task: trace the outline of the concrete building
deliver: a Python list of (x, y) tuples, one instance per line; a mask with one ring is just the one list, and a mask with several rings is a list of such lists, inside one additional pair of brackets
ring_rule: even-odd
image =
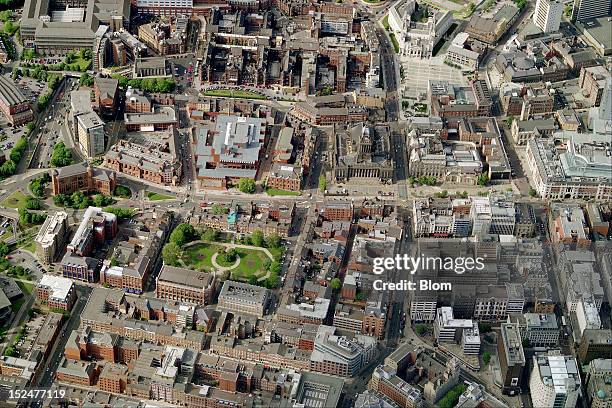
[(202, 187), (225, 189), (231, 183), (236, 183), (242, 178), (255, 179), (266, 138), (266, 119), (247, 117), (240, 117), (232, 115), (218, 115), (213, 129), (200, 128), (197, 137), (197, 142), (195, 154), (196, 158), (197, 177)]
[(476, 145), (470, 142), (445, 141), (434, 135), (425, 135), (419, 136), (415, 130), (410, 133), (410, 152), (408, 162), (408, 169), (409, 175), (415, 178), (424, 177), (435, 177), (437, 182), (459, 184), (476, 185), (479, 177), (483, 171), (483, 164)]
[(244, 283), (227, 280), (224, 283), (218, 298), (218, 308), (222, 310), (226, 310), (230, 312), (243, 313), (256, 316), (262, 318), (266, 313), (268, 308), (268, 304), (270, 300), (270, 293), (268, 289)]
[(377, 366), (368, 385), (368, 388), (381, 394), (392, 401), (398, 406), (405, 408), (419, 408), (424, 406), (425, 402), (423, 398), (422, 393), (419, 389), (400, 378), (394, 369), (385, 365), (385, 366)]
[(536, 354), (533, 358), (533, 368), (531, 372), (529, 382), (530, 394), (533, 405), (539, 407), (551, 407), (574, 408), (581, 393), (581, 381), (577, 362), (574, 357), (561, 355), (559, 351), (551, 351), (547, 353)]
[(336, 334), (336, 328), (331, 326), (320, 325), (317, 332), (314, 343), (314, 349), (310, 357), (310, 369), (314, 371), (345, 377), (352, 377), (372, 359), (375, 348), (376, 341), (373, 337), (360, 335), (355, 335), (354, 339)]
[(50, 2), (43, 0), (29, 0), (24, 3), (23, 16), (20, 26), (20, 31), (24, 47), (33, 48), (38, 54), (47, 55), (64, 55), (72, 51), (77, 51), (85, 49), (93, 51), (97, 39), (102, 38), (107, 31), (117, 31), (129, 25), (131, 9), (129, 0), (78, 0), (69, 4)]
[(433, 51), (438, 43), (447, 32), (452, 24), (453, 20), (452, 12), (448, 11), (443, 11), (435, 9), (430, 12), (426, 3), (422, 3), (418, 4), (416, 0), (408, 0), (408, 1), (396, 3), (389, 8), (389, 25), (399, 43), (400, 53), (406, 56), (420, 58), (431, 58)]
[(583, 250), (564, 250), (559, 257), (557, 278), (560, 284), (559, 291), (561, 296), (565, 301), (565, 307), (568, 312), (575, 312), (580, 301), (584, 298), (593, 299), (598, 310), (600, 310), (604, 297), (604, 290), (602, 284), (601, 276), (597, 269), (595, 256), (592, 252)]
[(377, 127), (370, 127), (359, 124), (345, 130), (335, 128), (333, 134), (333, 171), (336, 182), (346, 182), (352, 179), (369, 179), (380, 182), (388, 182), (393, 180), (393, 163), (388, 129), (381, 126)]
[(598, 66), (586, 67), (582, 67), (580, 71), (579, 84), (591, 106), (600, 106), (603, 94), (606, 87), (607, 78), (611, 75), (605, 66), (597, 65)]
[(552, 135), (557, 128), (554, 118), (544, 119), (518, 120), (514, 120), (511, 126), (511, 132), (514, 142), (519, 145), (526, 145), (529, 140), (536, 138), (544, 138), (552, 136)]
[(97, 113), (93, 111), (77, 115), (76, 117), (76, 123), (78, 146), (82, 153), (87, 157), (94, 157), (103, 154), (105, 149), (105, 138), (104, 123)]
[(451, 64), (456, 65), (462, 68), (474, 71), (478, 69), (480, 63), (487, 49), (487, 45), (475, 39), (471, 39), (467, 33), (463, 32), (457, 34), (448, 48), (445, 61)]
[(552, 200), (575, 199), (583, 199), (608, 200), (612, 199), (612, 147), (607, 142), (609, 138), (604, 135), (569, 133), (565, 132), (562, 134), (556, 133), (553, 138), (529, 140), (527, 144), (527, 160), (537, 192), (541, 198)]
[(155, 131), (164, 130), (177, 126), (178, 122), (175, 110), (173, 106), (155, 106), (150, 112), (134, 113), (127, 113), (124, 115), (125, 119), (126, 130), (131, 131), (151, 132)]
[(608, 358), (607, 359), (599, 358), (591, 361), (588, 367), (585, 378), (587, 402), (593, 408), (609, 408), (612, 404), (612, 381), (609, 380), (612, 378), (612, 359)]
[(465, 31), (471, 36), (487, 44), (496, 45), (499, 40), (508, 29), (516, 20), (520, 14), (520, 11), (514, 4), (506, 2), (499, 2), (492, 13), (486, 13), (489, 15), (481, 15), (481, 13), (474, 13), (467, 24)]
[(115, 172), (105, 170), (93, 167), (85, 162), (58, 168), (50, 170), (53, 195), (62, 194), (68, 195), (77, 191), (88, 192), (96, 191), (106, 195), (111, 195), (117, 185), (117, 181)]
[(521, 390), (520, 382), (526, 362), (522, 344), (522, 341), (519, 329), (519, 325), (514, 323), (502, 323), (499, 331), (501, 338), (501, 342), (498, 338), (497, 345), (497, 350), (500, 366), (503, 385), (502, 390), (503, 394), (514, 395), (519, 394)]
[(428, 98), (431, 108), (431, 114), (442, 118), (457, 117), (490, 116), (492, 105), (493, 104), (490, 93), (485, 81), (481, 80), (472, 81), (468, 86), (461, 86), (457, 84), (452, 84), (446, 81), (437, 81), (429, 80), (428, 85)]
[(573, 327), (574, 331), (574, 337), (577, 343), (579, 343), (585, 330), (598, 330), (602, 328), (602, 324), (598, 309), (593, 299), (591, 298), (583, 298), (578, 302), (575, 313), (575, 321), (577, 321), (577, 327)]
[(524, 323), (519, 323), (521, 331), (522, 338), (526, 339), (531, 347), (553, 347), (559, 344), (560, 331), (557, 323), (557, 319), (555, 313), (550, 313), (546, 314), (542, 313), (525, 313), (523, 316)]
[(156, 279), (156, 297), (162, 299), (168, 299), (197, 304), (198, 305), (206, 305), (211, 303), (214, 297), (216, 290), (215, 277), (207, 273), (164, 265)]
[(67, 212), (59, 211), (51, 216), (47, 217), (35, 239), (36, 249), (36, 254), (39, 260), (47, 264), (52, 264), (58, 254), (63, 247), (67, 233)]
[(608, 0), (574, 0), (572, 15), (572, 21), (580, 21), (608, 16), (612, 15), (612, 3)]
[(105, 212), (100, 208), (89, 206), (85, 212), (82, 220), (74, 236), (71, 241), (67, 246), (67, 251), (71, 254), (82, 257), (89, 256), (94, 250), (107, 241), (115, 237), (118, 231), (117, 222), (117, 216), (111, 213)]
[(558, 31), (563, 13), (564, 5), (562, 2), (554, 0), (536, 0), (535, 10), (533, 16), (533, 23), (537, 26), (545, 33), (549, 33)]
[(22, 93), (8, 77), (2, 75), (0, 78), (0, 109), (9, 123), (13, 126), (19, 126), (34, 120), (34, 114), (28, 101)]
[(470, 319), (455, 319), (453, 316), (453, 309), (450, 307), (442, 307), (437, 309), (434, 325), (434, 332), (436, 339), (439, 343), (450, 343), (455, 344), (460, 341), (462, 346), (463, 352), (467, 355), (478, 355), (480, 350), (480, 341), (478, 325), (476, 322)]
[(75, 286), (72, 280), (62, 277), (45, 274), (37, 284), (35, 290), (37, 301), (51, 309), (59, 309), (67, 311), (71, 310), (77, 298)]

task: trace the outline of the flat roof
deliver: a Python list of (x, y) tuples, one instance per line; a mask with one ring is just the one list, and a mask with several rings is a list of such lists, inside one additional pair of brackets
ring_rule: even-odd
[(200, 289), (209, 287), (214, 279), (213, 275), (204, 272), (183, 268), (164, 265), (163, 266), (158, 277), (158, 282), (166, 282)]
[(56, 299), (65, 300), (69, 293), (73, 285), (72, 280), (67, 278), (51, 275), (45, 274), (41, 279), (37, 285), (38, 286), (42, 286), (51, 289), (51, 297)]

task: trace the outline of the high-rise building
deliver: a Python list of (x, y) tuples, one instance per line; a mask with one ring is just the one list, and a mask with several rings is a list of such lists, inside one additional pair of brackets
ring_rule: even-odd
[(533, 368), (530, 375), (529, 384), (531, 398), (533, 406), (538, 407), (548, 407), (571, 408), (576, 407), (577, 400), (581, 393), (581, 382), (577, 363), (576, 359), (570, 356), (561, 355), (559, 351), (552, 350), (547, 353), (538, 354), (533, 357)]
[(572, 21), (580, 21), (588, 19), (609, 16), (612, 12), (612, 1), (608, 0), (574, 0), (572, 16)]
[(501, 340), (497, 342), (498, 346), (498, 353), (503, 383), (503, 394), (514, 395), (520, 393), (520, 380), (526, 362), (518, 323), (502, 323), (500, 328)]
[(533, 17), (533, 21), (543, 32), (548, 33), (555, 32), (559, 30), (561, 19), (563, 12), (564, 6), (562, 2), (555, 0), (537, 0)]

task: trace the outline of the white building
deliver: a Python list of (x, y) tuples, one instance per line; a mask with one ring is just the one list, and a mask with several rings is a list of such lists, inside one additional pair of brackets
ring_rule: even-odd
[(460, 338), (463, 351), (466, 355), (475, 355), (479, 354), (480, 348), (480, 341), (478, 323), (470, 319), (455, 319), (453, 316), (453, 309), (450, 307), (442, 307), (437, 309), (436, 318), (434, 325), (434, 329), (437, 341), (440, 343), (451, 343), (455, 344)]
[(62, 211), (57, 211), (54, 215), (47, 218), (38, 233), (35, 239), (36, 249), (36, 254), (40, 260), (47, 264), (52, 263), (59, 249), (63, 244), (66, 236), (67, 226), (67, 213)]
[(489, 232), (490, 234), (509, 235), (513, 235), (516, 221), (516, 213), (514, 205), (514, 202), (508, 201), (498, 197), (494, 197), (490, 199), (491, 221)]
[(104, 130), (104, 123), (97, 113), (92, 111), (76, 116), (76, 120), (77, 138), (80, 150), (87, 157), (92, 157), (103, 154), (105, 145), (104, 140), (105, 133)]
[(558, 31), (563, 13), (564, 5), (562, 2), (555, 0), (537, 0), (533, 17), (533, 21), (544, 33), (550, 33)]
[(581, 394), (581, 382), (577, 363), (575, 357), (560, 355), (560, 351), (549, 351), (548, 354), (541, 354), (533, 357), (533, 368), (530, 376), (529, 385), (533, 407), (544, 407), (575, 408), (577, 403), (578, 398)]
[(471, 49), (466, 48), (466, 44), (469, 38), (469, 34), (462, 32), (455, 36), (447, 51), (446, 61), (470, 70), (477, 70), (479, 65), (480, 53), (477, 52)]
[(582, 338), (582, 335), (586, 329), (592, 329), (596, 330), (601, 328), (602, 325), (598, 309), (593, 298), (582, 298), (578, 303), (576, 309), (576, 319), (578, 323), (578, 333)]
[(389, 25), (399, 44), (401, 54), (406, 56), (420, 58), (431, 58), (435, 47), (449, 29), (453, 22), (452, 12), (447, 11), (430, 10), (425, 3), (418, 3), (414, 0), (409, 0), (403, 3), (394, 4), (389, 11)]
[(608, 200), (612, 199), (612, 148), (610, 144), (608, 135), (594, 134), (581, 134), (574, 132), (566, 131), (555, 133), (552, 138), (544, 139), (532, 139), (527, 142), (527, 160), (536, 190), (541, 198), (552, 200), (575, 199), (583, 199)]

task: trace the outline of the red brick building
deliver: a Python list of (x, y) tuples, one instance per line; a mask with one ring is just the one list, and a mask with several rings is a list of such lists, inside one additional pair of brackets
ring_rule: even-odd
[(51, 172), (53, 195), (62, 194), (71, 194), (77, 191), (89, 192), (90, 191), (96, 191), (106, 195), (111, 195), (117, 185), (116, 173), (110, 171), (96, 168), (83, 162), (68, 166), (53, 169)]

